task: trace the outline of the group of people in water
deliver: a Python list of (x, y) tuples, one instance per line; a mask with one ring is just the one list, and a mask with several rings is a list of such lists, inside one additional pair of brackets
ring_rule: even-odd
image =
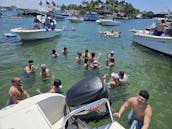
[[(81, 64), (83, 61), (83, 65), (85, 69), (88, 69), (90, 67), (92, 69), (97, 69), (102, 67), (103, 65), (103, 64), (99, 62), (100, 54), (101, 54), (100, 52), (99, 57), (97, 56), (96, 58), (96, 54), (97, 53), (93, 52), (90, 54), (88, 50), (89, 49), (85, 49), (85, 52), (83, 53), (78, 52), (77, 54), (76, 61)], [(107, 57), (106, 64), (107, 67), (113, 67), (115, 64), (114, 51), (110, 51), (112, 52), (107, 53)]]
[[(17, 77), (13, 77), (11, 81), (12, 84), (10, 88), (8, 93), (9, 95), (9, 100), (8, 105), (15, 104), (16, 104), (23, 99), (23, 95), (25, 95), (25, 97), (30, 97), (29, 93), (26, 91), (23, 85), (20, 77), (16, 76)], [(34, 75), (36, 71), (36, 70), (41, 69), (40, 73), (40, 77), (41, 77), (43, 81), (49, 80), (52, 76), (52, 74), (50, 70), (47, 66), (46, 64), (41, 64), (39, 69), (39, 66), (35, 66), (33, 60), (29, 60), (28, 63), (24, 69), (24, 73), (27, 75)], [(62, 93), (62, 91), (61, 89), (63, 88), (62, 83), (60, 79), (54, 79), (53, 85), (51, 87), (49, 91), (51, 93)], [(59, 53), (54, 49), (53, 48), (51, 55), (53, 58), (57, 57), (60, 53)], [(61, 51), (61, 54), (66, 55), (67, 55), (68, 51), (66, 47), (63, 47), (65, 48)], [(43, 92), (39, 89), (35, 90), (39, 93), (41, 93)]]
[(110, 75), (108, 74), (104, 74), (103, 79), (103, 83), (107, 86), (109, 87), (107, 88), (114, 88), (120, 85), (124, 85), (127, 84), (128, 78), (125, 72), (124, 71), (120, 71), (116, 73), (114, 72), (113, 71)]
[[(145, 90), (141, 90), (138, 95), (139, 96), (129, 98), (121, 107), (118, 112), (113, 113), (113, 116), (117, 117), (121, 117), (122, 114), (127, 107), (132, 107), (133, 111), (132, 109), (131, 115), (129, 119), (130, 124), (131, 123), (135, 120), (137, 120), (138, 124), (138, 129), (148, 129), (150, 125), (152, 114), (152, 110), (151, 106), (146, 102), (149, 98), (149, 93)], [(12, 84), (10, 88), (8, 93), (10, 98), (9, 101), (9, 105), (12, 104), (16, 104), (20, 102), (23, 98), (23, 95), (25, 95), (25, 99), (26, 98), (30, 97), (29, 93), (26, 91), (23, 85), (20, 77), (17, 76), (12, 78), (11, 82)], [(118, 71), (117, 73), (113, 72), (109, 74), (108, 73), (104, 74), (102, 78), (102, 82), (109, 88), (114, 88), (120, 85), (125, 85), (129, 79), (124, 71)], [(84, 53), (77, 53), (76, 61), (79, 63), (83, 62), (85, 70), (89, 68), (88, 67), (95, 69), (102, 67), (103, 65), (98, 62), (99, 58), (95, 56), (97, 55), (93, 52), (90, 54), (88, 50), (86, 48)], [(54, 79), (54, 80), (53, 84), (48, 92), (53, 93), (62, 93), (62, 87), (63, 89), (62, 83), (60, 79)], [(29, 60), (27, 65), (24, 69), (24, 70), (28, 75), (32, 74), (37, 70), (40, 68), (38, 67), (33, 64), (34, 62), (33, 60)], [(51, 75), (51, 71), (47, 68), (46, 64), (41, 64), (41, 69), (40, 76), (41, 76), (43, 80), (47, 80)], [(112, 67), (115, 65), (114, 52), (115, 51), (110, 51), (107, 55), (107, 59), (106, 64), (107, 66)], [(60, 54), (66, 55), (68, 54), (68, 50), (65, 46), (64, 49), (60, 52), (56, 51), (58, 50), (53, 49), (51, 54), (52, 58), (56, 58)], [(36, 91), (41, 94), (42, 93), (41, 89), (37, 89)]]

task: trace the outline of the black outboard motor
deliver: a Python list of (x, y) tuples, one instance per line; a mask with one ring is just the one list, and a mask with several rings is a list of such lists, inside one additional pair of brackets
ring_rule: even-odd
[[(67, 106), (69, 109), (71, 111), (77, 108), (90, 103), (94, 101), (98, 100), (102, 98), (108, 98), (110, 101), (110, 95), (108, 89), (103, 83), (99, 77), (95, 76), (91, 76), (84, 79), (79, 82), (70, 89), (68, 91), (66, 94), (66, 102)], [(76, 117), (87, 122), (92, 121), (97, 121), (97, 120), (105, 118), (105, 116), (107, 116), (109, 112), (108, 111), (106, 105), (100, 106), (100, 105), (94, 109), (90, 109), (88, 113), (88, 111), (84, 113), (77, 115)]]

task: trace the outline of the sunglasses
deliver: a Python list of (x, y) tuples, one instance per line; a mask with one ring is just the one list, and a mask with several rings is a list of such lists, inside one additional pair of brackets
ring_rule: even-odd
[(23, 81), (19, 80), (15, 80), (15, 82), (21, 83)]

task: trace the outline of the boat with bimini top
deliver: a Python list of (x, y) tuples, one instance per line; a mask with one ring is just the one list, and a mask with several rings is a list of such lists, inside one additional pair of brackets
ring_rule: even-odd
[(36, 16), (34, 21), (35, 23), (35, 24), (33, 28), (21, 28), (23, 27), (18, 28), (14, 28), (9, 31), (16, 33), (20, 36), (22, 40), (29, 40), (44, 39), (51, 38), (56, 36), (60, 34), (62, 30), (63, 29), (59, 29), (55, 28), (56, 26), (56, 21), (53, 19), (44, 15), (43, 16), (39, 15), (40, 16)]

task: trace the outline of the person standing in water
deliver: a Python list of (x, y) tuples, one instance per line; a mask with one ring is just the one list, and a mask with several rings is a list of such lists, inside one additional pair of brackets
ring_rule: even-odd
[(29, 93), (26, 91), (23, 85), (20, 77), (13, 77), (11, 81), (12, 84), (8, 92), (10, 98), (9, 99), (9, 104), (7, 105), (15, 104), (19, 103), (23, 98), (23, 96), (24, 94), (27, 98), (30, 97)]
[(28, 63), (28, 64), (24, 69), (24, 71), (28, 74), (30, 74), (35, 73), (33, 72), (39, 68), (34, 65), (33, 64), (34, 61), (33, 60), (29, 60)]
[(138, 129), (148, 129), (151, 121), (152, 115), (152, 110), (151, 106), (147, 103), (147, 101), (149, 98), (149, 93), (145, 90), (141, 90), (138, 94), (138, 96), (129, 98), (121, 107), (119, 111), (119, 112), (114, 113), (113, 116), (119, 117), (120, 118), (123, 112), (124, 112), (127, 107), (132, 107), (133, 111), (130, 120), (129, 118), (129, 123), (132, 123), (135, 119), (138, 123)]

